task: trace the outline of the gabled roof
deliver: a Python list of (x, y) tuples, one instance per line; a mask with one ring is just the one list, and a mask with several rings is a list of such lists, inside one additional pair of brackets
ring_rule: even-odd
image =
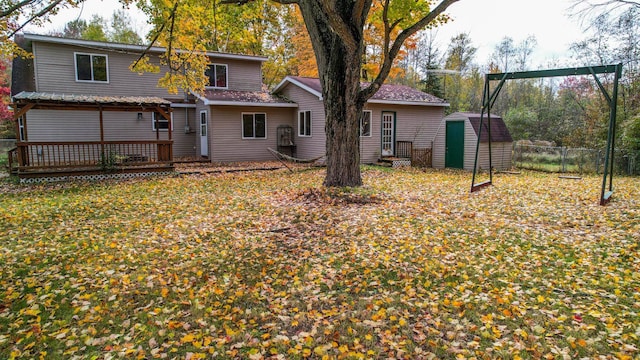
[[(499, 116), (491, 114), (491, 142), (514, 142), (503, 119)], [(467, 118), (471, 124), (477, 137), (480, 127), (480, 120), (481, 114), (477, 113), (469, 113), (459, 112), (447, 116), (447, 119), (452, 119), (458, 117), (463, 118)], [(488, 132), (489, 131), (487, 115), (485, 113), (483, 120), (482, 132), (480, 141), (484, 143), (488, 142), (489, 137)]]
[(214, 89), (210, 89), (201, 94), (196, 94), (199, 100), (203, 101), (204, 105), (219, 105), (242, 106), (284, 107), (298, 107), (297, 104), (283, 97), (272, 94), (266, 91), (243, 91)]
[[(26, 33), (23, 36), (25, 40), (50, 43), (54, 44), (69, 45), (98, 49), (129, 52), (136, 53), (141, 53), (148, 49), (145, 45), (126, 44), (78, 39), (67, 38), (43, 35)], [(256, 61), (263, 62), (267, 60), (267, 57), (219, 52), (206, 52), (205, 54), (210, 57), (239, 60)], [(151, 53), (162, 53), (166, 51), (166, 49), (162, 47), (153, 46), (147, 50)]]
[[(449, 104), (444, 100), (416, 89), (403, 85), (383, 84), (379, 90), (368, 100), (368, 103), (380, 103), (385, 104), (408, 105), (437, 106), (449, 106)], [(286, 76), (275, 88), (273, 92), (277, 93), (283, 89), (286, 85), (291, 84), (295, 85), (316, 96), (322, 101), (322, 87), (319, 79), (315, 78), (292, 76)], [(369, 83), (362, 83), (361, 86), (367, 86)]]

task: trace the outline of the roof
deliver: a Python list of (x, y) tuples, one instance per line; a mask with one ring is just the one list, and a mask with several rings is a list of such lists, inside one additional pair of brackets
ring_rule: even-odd
[[(499, 116), (491, 114), (491, 142), (514, 142), (503, 119)], [(469, 120), (477, 137), (480, 127), (480, 122), (481, 114), (477, 113), (463, 113), (461, 112), (452, 114), (446, 117), (448, 119), (452, 119), (458, 117), (464, 117)], [(484, 143), (488, 142), (489, 137), (488, 132), (489, 131), (487, 117), (485, 114), (483, 121), (482, 132), (480, 141)]]
[[(106, 42), (78, 39), (67, 38), (43, 35), (26, 33), (23, 36), (25, 40), (65, 45), (69, 45), (85, 47), (96, 49), (120, 51), (137, 53), (141, 53), (146, 51), (154, 53), (164, 53), (167, 49), (163, 47), (152, 46), (148, 50), (146, 45), (124, 44), (120, 43)], [(210, 51), (205, 53), (208, 57), (265, 62), (268, 57), (219, 52)]]
[(275, 95), (265, 91), (244, 91), (213, 89), (205, 90), (205, 92), (201, 95), (195, 95), (206, 105), (220, 105), (243, 106), (255, 106), (278, 107), (297, 107), (297, 104), (281, 96)]
[(55, 108), (53, 107), (71, 106), (87, 108), (97, 108), (101, 106), (113, 110), (125, 110), (129, 109), (134, 110), (141, 110), (160, 107), (165, 108), (170, 108), (171, 102), (162, 98), (156, 97), (120, 96), (79, 95), (36, 92), (21, 92), (13, 97), (13, 101), (18, 105), (34, 104), (38, 107), (46, 107)]
[[(450, 106), (445, 100), (424, 92), (405, 85), (383, 84), (379, 90), (368, 100), (368, 103), (380, 103), (385, 104), (408, 105), (439, 106)], [(281, 90), (288, 84), (293, 84), (316, 96), (322, 101), (322, 87), (319, 79), (315, 78), (292, 76), (287, 76), (281, 83), (276, 86), (273, 93), (277, 93)], [(367, 86), (369, 83), (362, 83), (361, 86)]]

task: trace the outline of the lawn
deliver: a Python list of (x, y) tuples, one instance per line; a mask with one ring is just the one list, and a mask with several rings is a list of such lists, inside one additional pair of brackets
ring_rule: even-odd
[(259, 358), (409, 358), (413, 359), (502, 358), (508, 359), (575, 358), (631, 359), (640, 357), (640, 179), (616, 176), (613, 200), (607, 207), (598, 206), (601, 178), (591, 175), (579, 180), (561, 180), (556, 175), (531, 172), (495, 175), (494, 186), (469, 195), (470, 173), (449, 171), (392, 170), (368, 167), (363, 170), (365, 186), (359, 189), (327, 190), (321, 187), (324, 170), (258, 172), (174, 177), (129, 181), (36, 186), (0, 185), (0, 332), (0, 358), (57, 358), (106, 359), (123, 357), (144, 359)]

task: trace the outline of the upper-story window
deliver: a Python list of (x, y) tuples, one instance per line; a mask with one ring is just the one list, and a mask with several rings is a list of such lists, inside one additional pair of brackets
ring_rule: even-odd
[(76, 81), (99, 82), (108, 82), (108, 59), (106, 55), (79, 53), (75, 53)]
[(217, 88), (228, 88), (227, 78), (228, 74), (227, 73), (227, 65), (223, 64), (209, 64), (205, 73), (208, 79), (208, 87)]

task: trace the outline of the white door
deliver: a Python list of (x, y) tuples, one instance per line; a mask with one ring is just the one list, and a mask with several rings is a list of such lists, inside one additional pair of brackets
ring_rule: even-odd
[(201, 153), (200, 155), (204, 157), (208, 157), (208, 138), (207, 134), (208, 130), (207, 115), (207, 111), (201, 111), (200, 114), (200, 145)]
[(394, 125), (395, 121), (395, 114), (390, 112), (382, 112), (382, 131), (381, 148), (381, 152), (382, 156), (394, 156), (394, 146), (395, 130)]

